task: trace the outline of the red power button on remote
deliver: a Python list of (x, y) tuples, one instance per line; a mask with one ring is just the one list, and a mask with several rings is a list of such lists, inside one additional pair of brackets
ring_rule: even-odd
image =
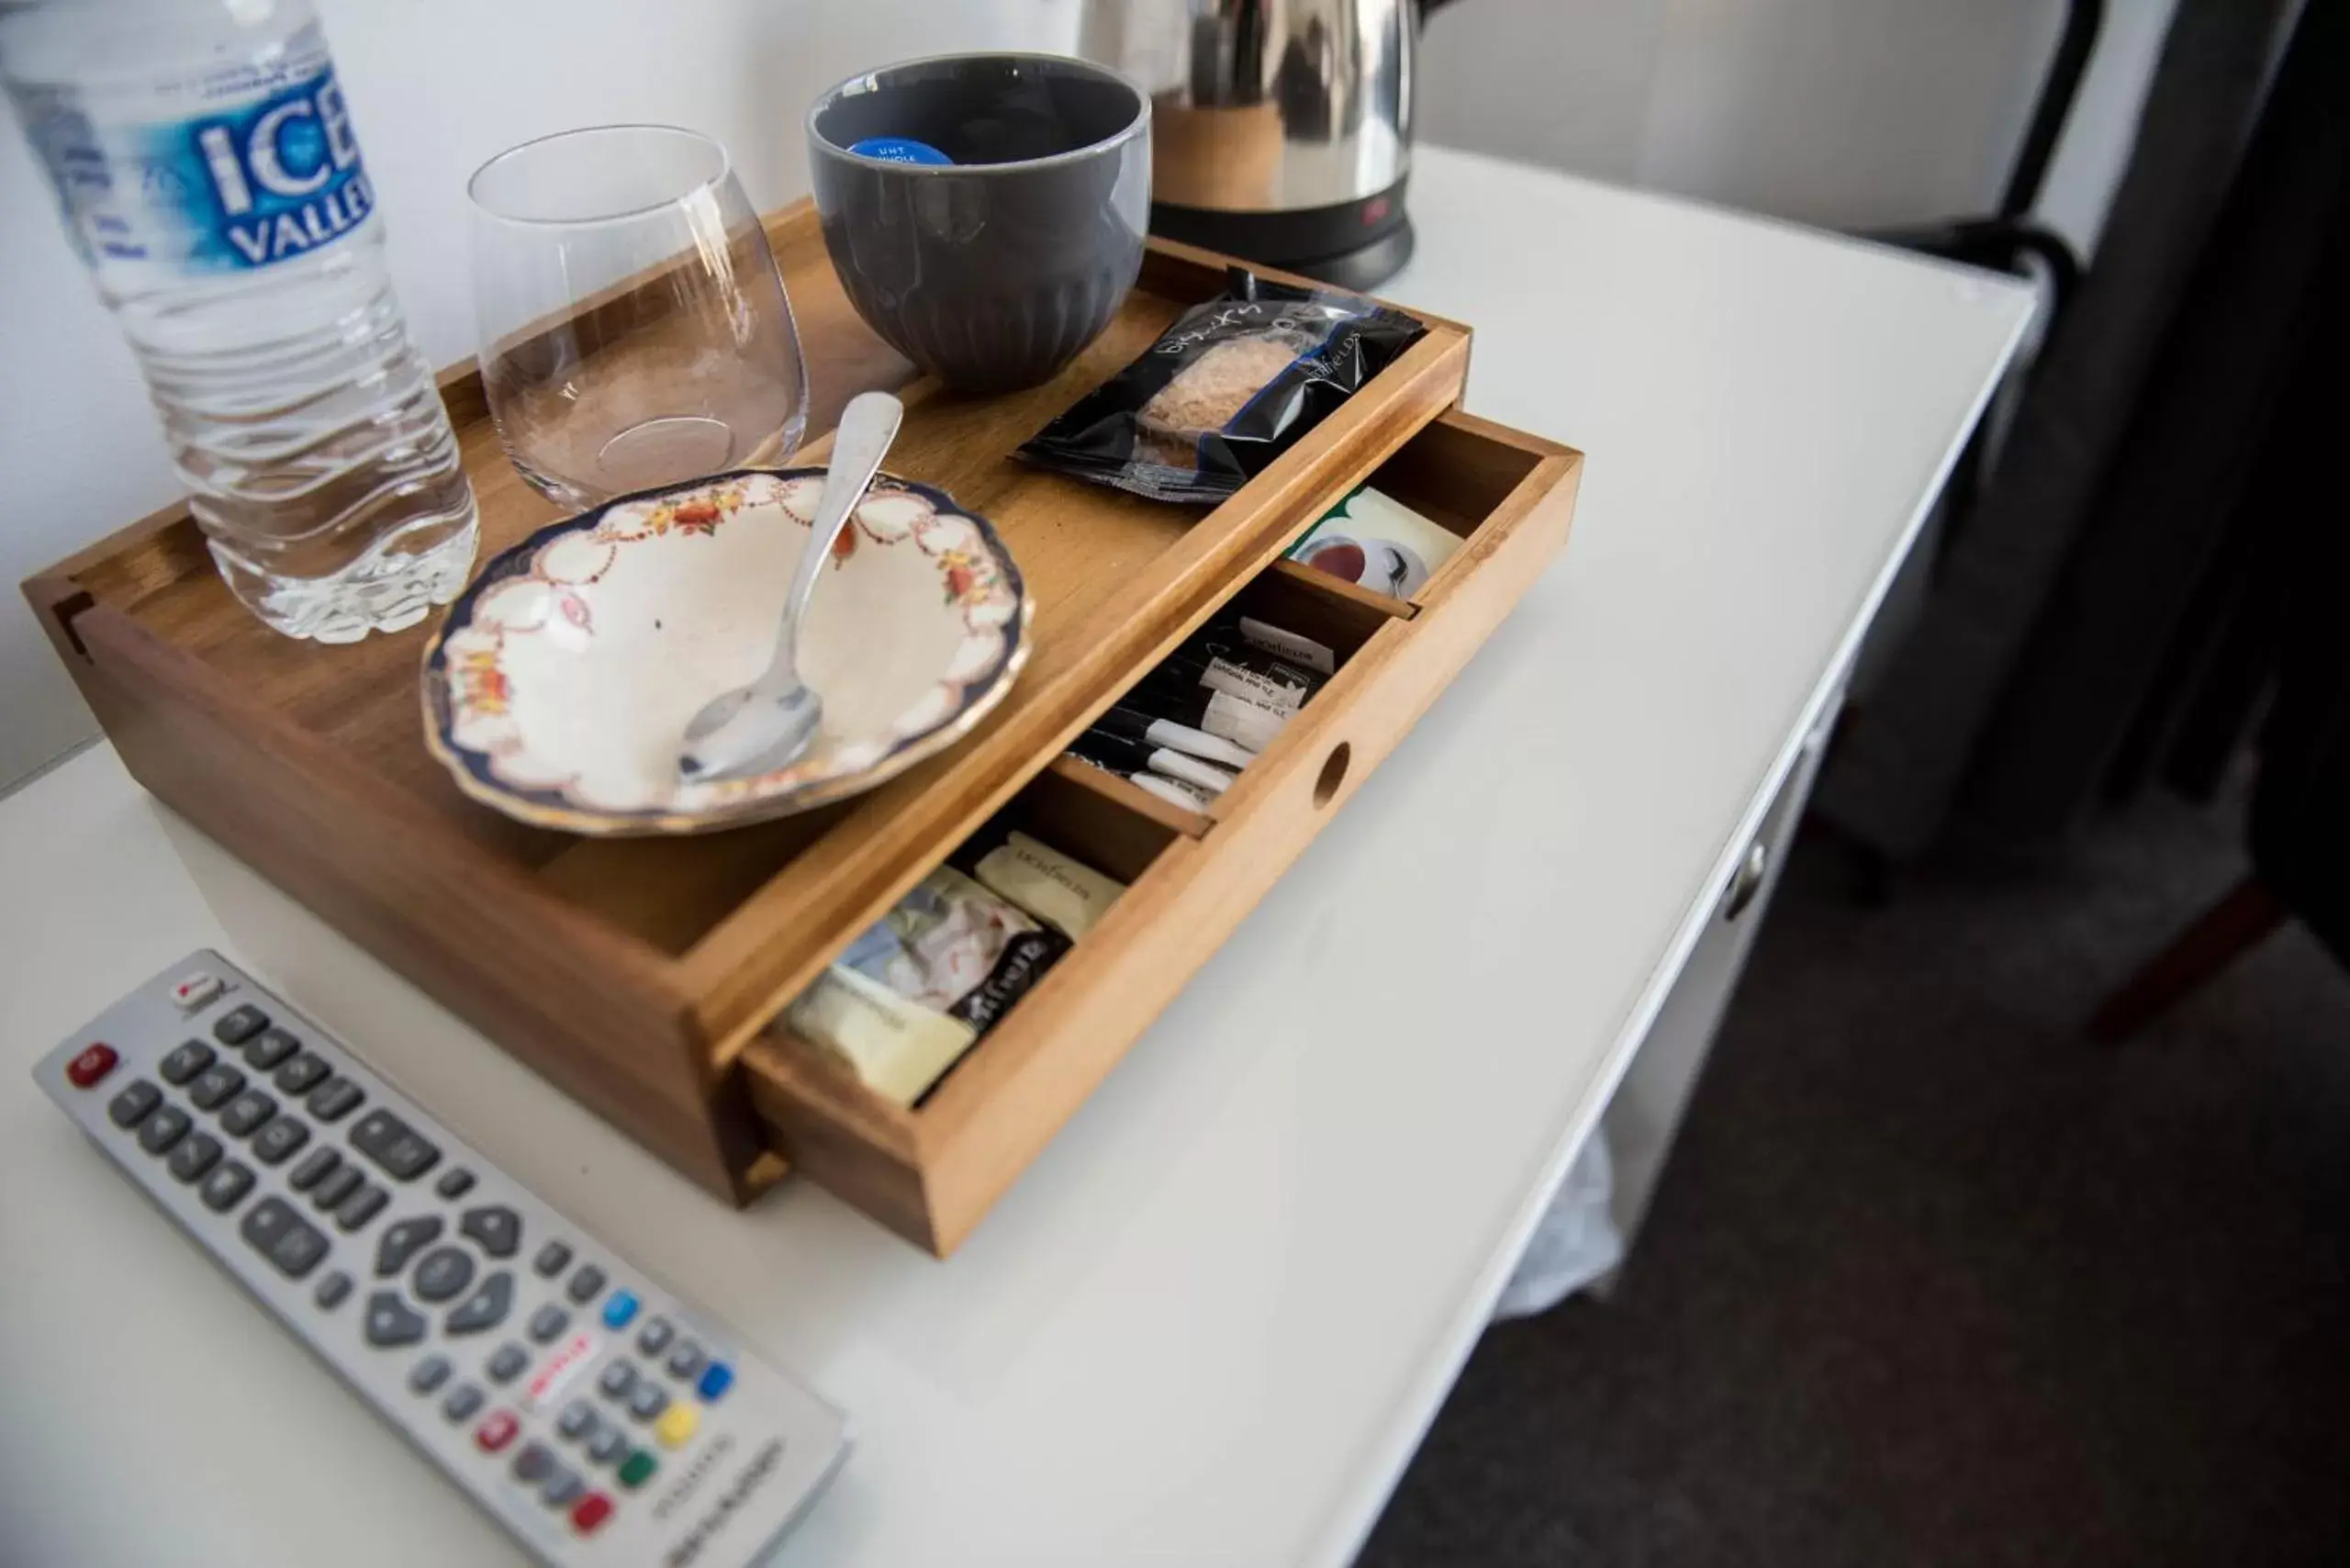
[(73, 1058), (66, 1068), (66, 1075), (70, 1082), (78, 1089), (86, 1090), (95, 1085), (112, 1070), (118, 1061), (118, 1055), (114, 1048), (105, 1043), (95, 1043)]
[(485, 1418), (477, 1428), (475, 1436), (478, 1447), (488, 1453), (499, 1451), (509, 1444), (519, 1430), (519, 1423), (514, 1416), (505, 1411), (498, 1411)]

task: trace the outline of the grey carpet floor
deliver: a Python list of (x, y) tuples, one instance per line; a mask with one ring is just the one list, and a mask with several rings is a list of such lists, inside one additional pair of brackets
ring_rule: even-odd
[(1833, 844), (1799, 846), (1618, 1294), (1488, 1331), (1360, 1558), (1363, 1568), (1596, 1564), (1606, 1568), (2278, 1565), (2350, 1564), (2350, 982), (2299, 928), (2284, 931), (2131, 1046), (2098, 1048), (2076, 1033), (2095, 1000), (2241, 871), (2237, 834), (2226, 815), (2161, 802), (2106, 826), (2061, 867), (1953, 858), (1909, 876), (1885, 911), (1860, 908)]

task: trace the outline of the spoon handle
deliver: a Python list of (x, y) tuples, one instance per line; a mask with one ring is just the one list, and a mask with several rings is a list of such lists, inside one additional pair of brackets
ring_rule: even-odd
[(787, 594), (771, 665), (758, 684), (764, 689), (796, 686), (796, 642), (815, 583), (841, 532), (875, 477), (900, 428), (904, 408), (899, 399), (886, 392), (869, 391), (854, 398), (845, 408), (836, 431), (826, 477), (807, 542)]

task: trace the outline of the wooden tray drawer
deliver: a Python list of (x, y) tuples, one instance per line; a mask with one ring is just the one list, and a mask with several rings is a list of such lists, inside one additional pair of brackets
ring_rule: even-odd
[(954, 1249), (1427, 707), (1566, 540), (1581, 465), (1571, 450), (1450, 410), (1406, 441), (1371, 481), (1468, 540), (1409, 602), (1386, 599), (1283, 560), (1239, 589), (1235, 600), (1268, 620), (1330, 644), (1341, 657), (1336, 675), (1207, 814), (1195, 816), (1086, 764), (1058, 758), (1024, 788), (1009, 810), (1018, 826), (1131, 885), (1111, 912), (911, 1111), (875, 1096), (833, 1058), (774, 1024), (739, 1058), (755, 1105), (782, 1159), (911, 1239), (943, 1255)]

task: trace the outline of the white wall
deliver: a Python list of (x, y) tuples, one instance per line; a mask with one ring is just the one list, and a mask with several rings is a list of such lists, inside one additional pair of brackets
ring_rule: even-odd
[[(1987, 213), (1995, 207), (2062, 25), (2062, 0), (1459, 0), (1428, 22), (1421, 99), (1423, 137), (1782, 217), (1846, 229)], [(2129, 148), (2146, 81), (2175, 0), (2109, 0), (2102, 40), (2041, 204), (2043, 216), (2080, 247), (2089, 248)]]
[[(1798, 218), (1845, 225), (1954, 215), (1991, 204), (2054, 36), (2057, 0), (1462, 0), (1431, 22), (1422, 97), (1425, 137)], [(472, 353), (462, 183), (484, 158), (518, 140), (579, 124), (644, 118), (692, 125), (728, 142), (754, 201), (772, 207), (805, 189), (800, 115), (813, 93), (853, 70), (890, 59), (971, 47), (1067, 49), (1075, 38), (1075, 0), (319, 0), (390, 229), (391, 262), (417, 337), (436, 364)], [(0, 129), (0, 589), (177, 493), (128, 353), (86, 286), (21, 138)], [(2051, 185), (2048, 208), (2077, 238), (2092, 231), (2129, 139), (2139, 93), (2171, 0), (2110, 0), (2109, 39)], [(90, 734), (90, 719), (17, 593), (0, 593), (0, 789)]]

